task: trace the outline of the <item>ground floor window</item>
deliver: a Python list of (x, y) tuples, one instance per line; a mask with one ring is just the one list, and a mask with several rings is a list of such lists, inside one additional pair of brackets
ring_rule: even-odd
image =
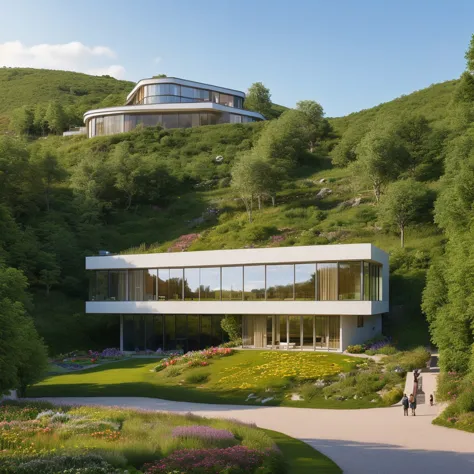
[(242, 320), (243, 347), (283, 349), (301, 349), (314, 350), (319, 349), (340, 350), (340, 316), (314, 315), (306, 315), (302, 316), (294, 315), (243, 315)]
[(226, 336), (221, 327), (221, 321), (224, 315), (123, 315), (123, 351), (142, 351), (149, 350), (154, 351), (158, 349), (169, 350), (181, 350), (185, 352), (218, 345), (226, 341)]

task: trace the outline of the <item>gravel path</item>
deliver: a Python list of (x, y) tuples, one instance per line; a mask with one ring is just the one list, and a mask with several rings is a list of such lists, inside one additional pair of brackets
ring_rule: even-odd
[(404, 471), (431, 474), (474, 474), (474, 435), (464, 432), (431, 425), (439, 407), (419, 404), (416, 417), (404, 417), (401, 407), (352, 410), (333, 410), (278, 407), (258, 407), (227, 405), (214, 405), (167, 401), (158, 399), (133, 397), (73, 397), (69, 398), (50, 398), (42, 399), (58, 404), (78, 404), (114, 406), (185, 413), (191, 412), (201, 416), (231, 418), (249, 422), (255, 422), (258, 426), (282, 432), (293, 437), (303, 440), (332, 459), (348, 474), (398, 474)]

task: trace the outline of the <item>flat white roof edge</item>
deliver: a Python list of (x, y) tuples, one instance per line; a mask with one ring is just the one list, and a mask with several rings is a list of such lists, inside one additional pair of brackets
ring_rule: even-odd
[(175, 103), (161, 104), (120, 106), (89, 110), (84, 114), (83, 119), (85, 123), (92, 118), (98, 116), (125, 114), (130, 114), (168, 112), (187, 112), (206, 111), (213, 110), (232, 113), (236, 114), (265, 120), (264, 116), (256, 112), (226, 106), (210, 102), (196, 102), (194, 103)]
[(190, 267), (204, 267), (236, 265), (300, 263), (311, 262), (328, 262), (358, 260), (375, 261), (384, 265), (388, 265), (388, 254), (371, 244), (344, 244), (309, 246), (279, 247), (250, 249), (216, 250), (163, 253), (119, 255), (107, 256), (94, 256), (86, 257), (86, 269), (90, 270), (103, 269), (124, 269)]
[(128, 94), (126, 99), (127, 103), (131, 100), (139, 88), (146, 85), (161, 84), (176, 84), (181, 85), (187, 87), (196, 87), (202, 89), (208, 89), (216, 92), (220, 92), (233, 95), (236, 95), (245, 99), (245, 93), (241, 91), (236, 90), (199, 82), (193, 81), (172, 77), (167, 77), (163, 78), (155, 78), (143, 79), (137, 82), (137, 83), (130, 93)]

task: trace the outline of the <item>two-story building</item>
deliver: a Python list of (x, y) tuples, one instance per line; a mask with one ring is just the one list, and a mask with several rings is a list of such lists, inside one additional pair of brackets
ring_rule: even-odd
[(120, 347), (123, 351), (169, 349), (192, 350), (221, 343), (225, 339), (220, 323), (224, 315), (241, 315), (243, 347), (291, 350), (326, 350), (343, 351), (348, 345), (360, 343), (381, 333), (382, 314), (389, 311), (389, 277), (388, 254), (370, 244), (310, 246), (127, 255), (86, 257), (86, 269), (91, 272), (90, 300), (86, 303), (86, 313), (120, 315)]

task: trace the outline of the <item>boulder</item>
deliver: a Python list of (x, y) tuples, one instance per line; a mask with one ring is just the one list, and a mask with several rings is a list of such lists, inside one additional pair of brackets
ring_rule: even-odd
[(326, 178), (321, 178), (319, 181), (319, 183), (323, 183), (326, 182)]
[(291, 396), (291, 400), (294, 401), (300, 401), (304, 399), (299, 395), (300, 394), (295, 393), (294, 392)]
[(272, 400), (273, 400), (274, 397), (270, 397), (262, 399), (261, 403), (264, 404)]
[(332, 190), (328, 188), (325, 187), (321, 189), (316, 196), (316, 199), (322, 199), (326, 197), (331, 194), (332, 194)]

